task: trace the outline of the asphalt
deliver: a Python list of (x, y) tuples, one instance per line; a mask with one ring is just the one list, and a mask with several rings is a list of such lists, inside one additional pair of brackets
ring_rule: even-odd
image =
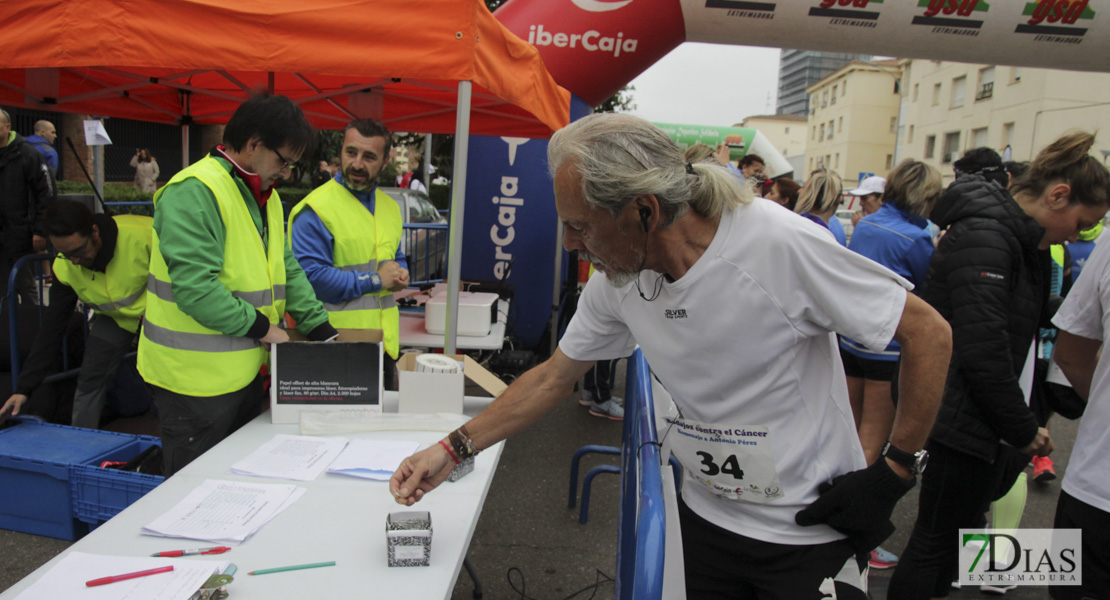
[[(545, 418), (507, 442), (468, 554), (483, 586), (484, 598), (549, 600), (569, 598), (606, 600), (616, 597), (612, 579), (615, 575), (618, 489), (616, 476), (602, 475), (595, 480), (587, 525), (578, 524), (578, 511), (567, 508), (570, 459), (574, 451), (586, 444), (619, 445), (621, 423), (591, 416), (572, 396)], [(70, 542), (0, 530), (0, 590), (6, 589), (69, 546)], [(1059, 487), (1059, 480), (1047, 485), (1031, 484), (1021, 527), (1051, 528)], [(916, 490), (903, 498), (892, 517), (898, 531), (882, 545), (898, 555), (905, 548), (917, 511)], [(1076, 431), (1076, 423), (1057, 418), (1052, 423), (1057, 474), (1064, 475)], [(157, 434), (156, 418), (147, 416), (112, 422), (107, 428), (132, 433)], [(871, 598), (884, 599), (891, 571), (871, 571)], [(451, 599), (466, 600), (473, 597), (473, 582), (464, 570), (460, 575)], [(1006, 598), (1044, 598), (1048, 595), (1044, 587), (1020, 587), (1007, 594)], [(615, 463), (615, 457), (594, 455), (584, 459), (582, 473), (598, 463)], [(951, 598), (985, 598), (978, 589), (952, 590)], [(623, 389), (623, 377), (618, 376), (618, 389)]]

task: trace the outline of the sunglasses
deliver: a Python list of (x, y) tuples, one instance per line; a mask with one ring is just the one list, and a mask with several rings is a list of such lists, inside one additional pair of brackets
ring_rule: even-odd
[(84, 243), (76, 249), (66, 252), (59, 252), (58, 256), (64, 259), (82, 258), (86, 250), (91, 238), (86, 238)]

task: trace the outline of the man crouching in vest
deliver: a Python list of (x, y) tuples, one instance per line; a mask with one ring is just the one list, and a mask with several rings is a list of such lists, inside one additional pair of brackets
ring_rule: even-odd
[(382, 329), (384, 340), (383, 386), (395, 391), (395, 365), (399, 349), (399, 312), (392, 293), (406, 287), (409, 282), (407, 263), (401, 247), (403, 221), (398, 203), (377, 187), (376, 183), (390, 152), (392, 137), (385, 125), (372, 119), (355, 120), (347, 125), (340, 155), (342, 168), (333, 179), (319, 187), (293, 208), (289, 220), (289, 238), (292, 250), (336, 327)]
[(258, 369), (267, 362), (269, 345), (289, 341), (288, 334), (277, 325), (287, 310), (295, 319), (298, 331), (317, 342), (337, 336), (326, 313), (284, 240), (282, 202), (272, 187), (314, 143), (315, 132), (297, 105), (287, 97), (262, 95), (241, 104), (225, 127), (223, 141), (206, 157), (179, 172), (155, 196), (154, 230), (146, 317), (138, 350), (138, 369), (152, 387), (160, 415), (165, 477), (169, 477), (258, 414), (264, 395)]
[(12, 414), (18, 414), (31, 393), (51, 373), (60, 350), (68, 322), (79, 300), (92, 308), (95, 315), (91, 322), (72, 408), (72, 425), (87, 428), (99, 428), (107, 389), (125, 355), (134, 349), (142, 316), (146, 305), (146, 288), (152, 241), (152, 219), (146, 216), (93, 214), (84, 204), (67, 200), (57, 200), (45, 211), (42, 227), (59, 253), (53, 264), (55, 279), (49, 290), (50, 299), (41, 328), (17, 382), (16, 391), (0, 410), (1, 421), (11, 409)]

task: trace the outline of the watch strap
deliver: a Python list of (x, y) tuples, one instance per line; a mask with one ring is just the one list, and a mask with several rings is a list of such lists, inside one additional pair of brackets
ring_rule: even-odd
[(881, 455), (889, 458), (895, 462), (907, 467), (916, 471), (917, 463), (917, 457), (913, 454), (898, 448), (887, 441), (884, 445), (881, 451)]

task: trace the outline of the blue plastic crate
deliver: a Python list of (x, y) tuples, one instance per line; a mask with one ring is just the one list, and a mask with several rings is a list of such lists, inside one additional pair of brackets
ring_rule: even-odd
[[(160, 476), (101, 468), (96, 464), (71, 466), (73, 515), (79, 520), (90, 525), (91, 530), (113, 517), (159, 485), (165, 479)], [(102, 459), (109, 461), (128, 461), (153, 446), (161, 446), (159, 438), (137, 435), (133, 441), (113, 451)]]
[(0, 504), (0, 528), (69, 540), (77, 539), (87, 532), (87, 525), (76, 520), (73, 515), (70, 473), (72, 465), (98, 462), (128, 443), (133, 443), (137, 436), (28, 421), (0, 431), (0, 489), (5, 490), (4, 499)]

